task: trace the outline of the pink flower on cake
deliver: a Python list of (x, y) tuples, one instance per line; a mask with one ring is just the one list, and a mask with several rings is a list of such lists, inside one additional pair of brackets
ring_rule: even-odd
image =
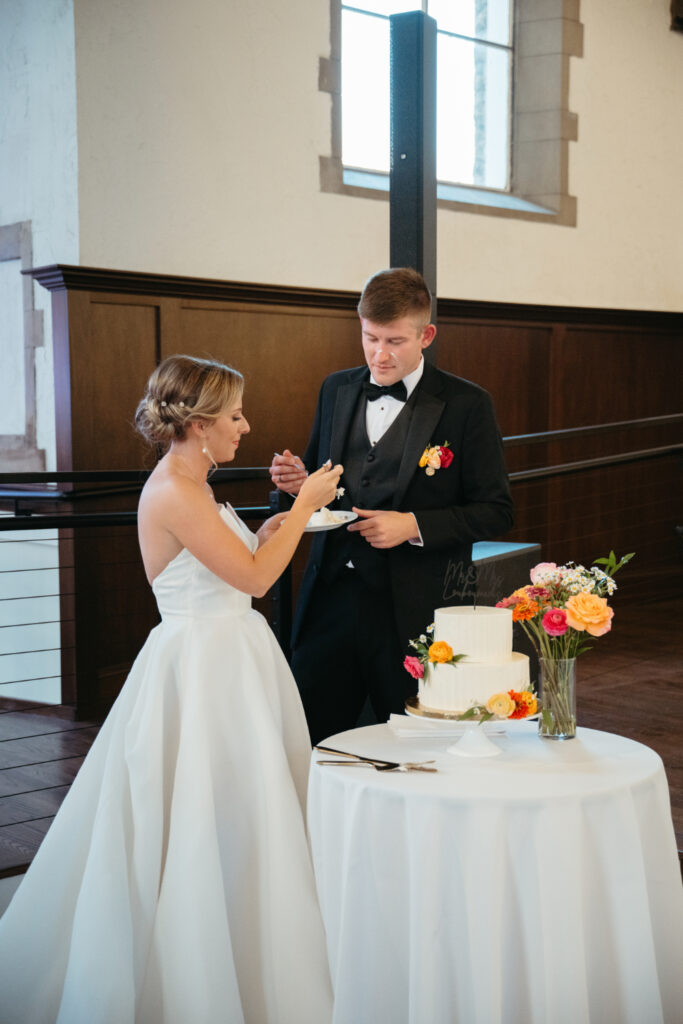
[(603, 635), (611, 629), (611, 622), (614, 612), (607, 604), (607, 599), (594, 594), (582, 592), (572, 596), (567, 600), (566, 607), (567, 625), (578, 631), (587, 631), (590, 635), (598, 637)]
[(550, 608), (545, 613), (542, 619), (542, 627), (549, 636), (554, 637), (563, 636), (567, 631), (569, 627), (567, 621), (567, 614), (564, 609), (554, 608)]
[(424, 666), (418, 658), (413, 656), (406, 656), (403, 665), (412, 677), (416, 679), (421, 679), (424, 675)]

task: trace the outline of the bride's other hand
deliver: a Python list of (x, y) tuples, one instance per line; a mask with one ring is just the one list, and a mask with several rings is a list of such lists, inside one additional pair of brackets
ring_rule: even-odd
[(276, 453), (269, 468), (272, 482), (279, 490), (292, 495), (297, 495), (307, 476), (306, 470), (299, 456), (293, 455), (289, 449), (284, 449), (282, 454)]
[(340, 478), (343, 471), (343, 466), (339, 464), (333, 466), (328, 462), (315, 472), (309, 475), (303, 483), (294, 505), (302, 505), (308, 508), (313, 512), (331, 502), (335, 497)]
[(259, 542), (259, 546), (263, 544), (272, 536), (276, 533), (289, 514), (288, 512), (283, 512), (270, 517), (266, 519), (256, 532)]

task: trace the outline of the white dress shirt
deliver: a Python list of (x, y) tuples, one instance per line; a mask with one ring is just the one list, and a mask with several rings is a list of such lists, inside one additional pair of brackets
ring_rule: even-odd
[[(373, 401), (366, 401), (366, 429), (370, 442), (374, 447), (398, 416), (404, 407), (405, 403), (389, 395), (384, 395)], [(424, 368), (424, 357), (421, 357), (418, 367), (403, 379), (407, 394), (408, 400), (422, 376)], [(415, 516), (416, 537), (407, 542), (416, 546), (423, 546), (423, 542)], [(370, 380), (374, 384), (379, 384), (371, 374)]]
[[(392, 396), (384, 395), (377, 399), (366, 402), (366, 430), (371, 444), (375, 445), (380, 439), (399, 415), (405, 404)], [(424, 359), (422, 356), (418, 367), (403, 379), (407, 394), (408, 400), (422, 376), (424, 368)], [(371, 374), (370, 383), (380, 386)]]

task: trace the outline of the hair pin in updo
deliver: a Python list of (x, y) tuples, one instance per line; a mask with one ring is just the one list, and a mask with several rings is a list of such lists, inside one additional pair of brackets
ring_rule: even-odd
[(161, 401), (160, 405), (163, 407), (165, 407), (167, 406), (167, 402), (165, 401)]
[(184, 408), (185, 407), (185, 403), (182, 401), (181, 400), (178, 404), (180, 408)]

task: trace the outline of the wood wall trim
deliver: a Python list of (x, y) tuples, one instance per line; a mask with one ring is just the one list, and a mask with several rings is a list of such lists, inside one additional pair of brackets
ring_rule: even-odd
[[(49, 291), (73, 290), (157, 296), (254, 304), (304, 307), (355, 312), (359, 297), (359, 292), (241, 282), (58, 264), (22, 270)], [(672, 312), (498, 302), (445, 298), (438, 298), (439, 320), (473, 320), (488, 322), (607, 325), (613, 327), (656, 329), (679, 331), (683, 340), (683, 312)]]

